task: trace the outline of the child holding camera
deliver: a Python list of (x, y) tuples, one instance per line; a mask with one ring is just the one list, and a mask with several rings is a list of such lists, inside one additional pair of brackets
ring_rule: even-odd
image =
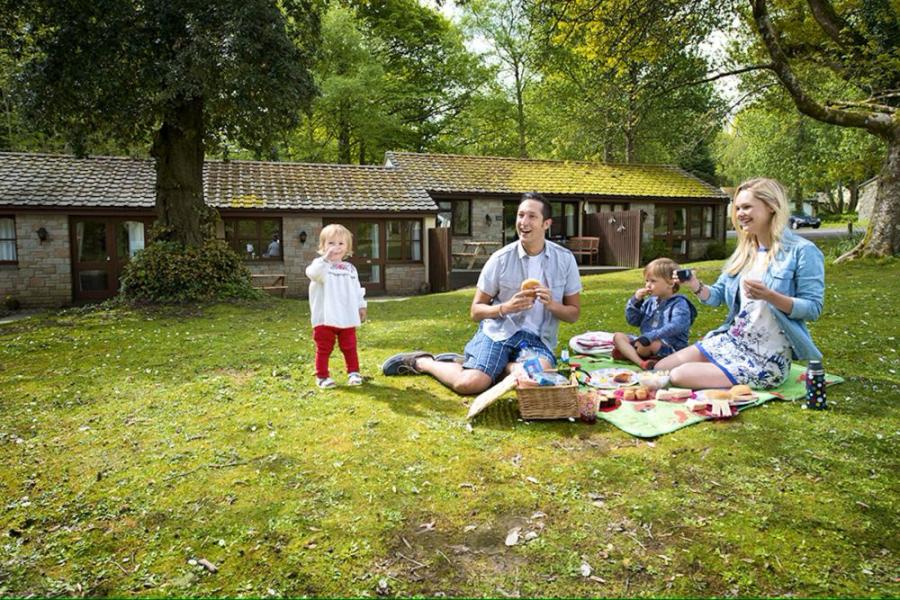
[(659, 258), (647, 264), (644, 270), (645, 286), (637, 290), (626, 304), (626, 319), (629, 324), (640, 328), (641, 336), (635, 336), (619, 332), (614, 333), (614, 349), (611, 357), (618, 360), (626, 359), (646, 370), (652, 369), (658, 360), (687, 346), (691, 326), (697, 315), (696, 309), (686, 297), (677, 293), (680, 284), (671, 276), (680, 268), (678, 264), (667, 258)]

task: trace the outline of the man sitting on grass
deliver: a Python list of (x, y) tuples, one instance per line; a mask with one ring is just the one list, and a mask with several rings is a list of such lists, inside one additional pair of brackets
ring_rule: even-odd
[[(478, 331), (465, 347), (465, 356), (449, 353), (434, 356), (422, 351), (401, 353), (390, 357), (382, 366), (383, 375), (429, 374), (459, 394), (477, 394), (489, 388), (524, 352), (539, 355), (545, 369), (554, 366), (559, 321), (574, 322), (579, 318), (581, 284), (577, 265), (572, 252), (544, 238), (551, 225), (551, 205), (541, 194), (531, 192), (524, 194), (518, 208), (516, 223), (518, 240), (494, 252), (482, 269), (470, 311), (471, 318), (479, 323)], [(525, 279), (536, 279), (541, 285), (525, 290), (521, 289)]]

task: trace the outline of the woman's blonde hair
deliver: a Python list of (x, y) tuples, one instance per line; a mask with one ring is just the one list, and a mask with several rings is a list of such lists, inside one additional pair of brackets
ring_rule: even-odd
[[(664, 280), (669, 283), (673, 283), (673, 272), (681, 268), (674, 260), (667, 258), (657, 258), (646, 265), (643, 272), (644, 277), (653, 276)], [(674, 293), (679, 290), (679, 284), (675, 283), (673, 289)]]
[(741, 227), (737, 220), (736, 200), (739, 194), (746, 191), (773, 211), (772, 219), (769, 224), (770, 244), (767, 250), (767, 260), (776, 255), (780, 248), (783, 234), (789, 220), (789, 207), (787, 193), (783, 185), (774, 179), (764, 178), (753, 178), (742, 183), (738, 186), (732, 200), (731, 219), (738, 238), (737, 248), (725, 264), (724, 271), (731, 275), (736, 275), (750, 268), (761, 245), (755, 235), (748, 234)]
[(352, 256), (353, 252), (353, 237), (351, 232), (345, 226), (338, 224), (331, 224), (324, 227), (320, 232), (319, 239), (318, 251), (320, 255), (325, 255), (327, 242), (332, 239), (339, 240), (343, 239), (346, 243), (347, 249), (345, 256)]

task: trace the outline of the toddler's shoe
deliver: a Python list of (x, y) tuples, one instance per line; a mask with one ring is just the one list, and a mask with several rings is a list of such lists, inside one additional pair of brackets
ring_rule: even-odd
[(623, 354), (616, 348), (613, 348), (611, 352), (611, 358), (614, 360), (618, 360), (620, 361), (627, 360)]
[(363, 377), (357, 372), (352, 372), (348, 374), (348, 379), (347, 384), (350, 386), (357, 386), (363, 384)]
[(641, 369), (646, 371), (653, 370), (655, 366), (658, 361), (653, 359), (642, 360), (640, 365)]
[(317, 376), (316, 381), (317, 386), (321, 389), (328, 389), (336, 387), (335, 381), (329, 377), (323, 378), (318, 378)]

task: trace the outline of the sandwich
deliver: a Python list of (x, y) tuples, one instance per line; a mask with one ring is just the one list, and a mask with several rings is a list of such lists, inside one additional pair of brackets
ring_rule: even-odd
[(756, 395), (750, 387), (746, 385), (734, 385), (729, 391), (731, 401), (747, 401), (755, 399)]
[(659, 400), (669, 401), (686, 400), (690, 398), (693, 390), (680, 388), (669, 388), (671, 389), (657, 390), (656, 393), (656, 399)]
[(612, 378), (614, 382), (619, 383), (629, 383), (632, 379), (632, 372), (628, 371), (623, 371), (615, 374)]
[(541, 286), (541, 282), (537, 279), (529, 278), (522, 282), (521, 287), (520, 286), (521, 291), (529, 291)]
[(732, 396), (730, 390), (710, 389), (704, 391), (704, 395), (705, 399), (710, 400), (731, 400)]

